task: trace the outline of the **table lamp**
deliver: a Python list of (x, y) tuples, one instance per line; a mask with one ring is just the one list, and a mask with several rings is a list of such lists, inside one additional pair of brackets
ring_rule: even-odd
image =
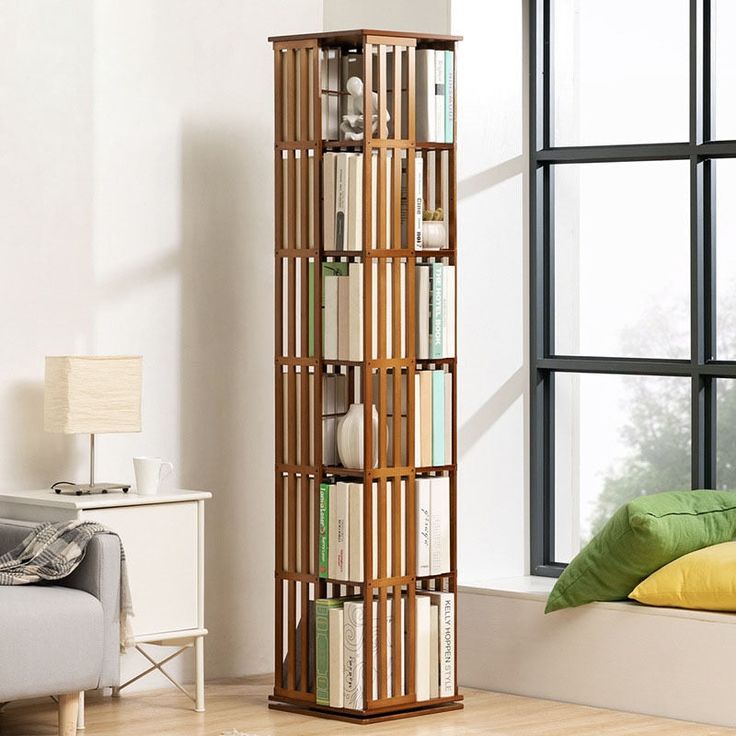
[(54, 491), (80, 495), (90, 493), (105, 493), (115, 490), (128, 491), (130, 484), (95, 482), (95, 433), (141, 432), (142, 356), (48, 356), (45, 362), (44, 429), (48, 432), (90, 435), (90, 479), (88, 485), (65, 482), (54, 484)]

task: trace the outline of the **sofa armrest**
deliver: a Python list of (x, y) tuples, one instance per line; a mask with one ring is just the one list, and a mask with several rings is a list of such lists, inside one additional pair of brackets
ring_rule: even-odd
[(74, 572), (58, 582), (58, 584), (84, 591), (92, 595), (101, 602), (103, 610), (104, 634), (104, 649), (102, 671), (99, 687), (111, 687), (119, 684), (120, 666), (120, 620), (121, 550), (119, 538), (112, 534), (98, 534), (89, 541), (84, 559)]
[(0, 555), (5, 554), (22, 542), (29, 533), (31, 529), (37, 525), (37, 523), (4, 519), (0, 519)]

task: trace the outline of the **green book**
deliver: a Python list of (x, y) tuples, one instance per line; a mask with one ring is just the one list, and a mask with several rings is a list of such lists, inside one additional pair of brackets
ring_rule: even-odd
[(330, 680), (329, 664), (330, 660), (329, 643), (329, 608), (343, 607), (343, 599), (335, 598), (333, 599), (317, 599), (315, 607), (315, 628), (316, 634), (315, 638), (316, 654), (316, 703), (329, 706), (330, 702), (329, 684)]
[[(310, 261), (308, 269), (308, 357), (314, 357), (315, 353), (314, 337), (315, 333), (315, 319), (314, 276), (314, 262)], [(323, 280), (330, 276), (348, 276), (348, 262), (328, 262), (322, 264), (322, 276)], [(323, 313), (323, 327), (324, 325), (324, 289), (323, 287), (321, 308)]]
[(324, 578), (328, 578), (329, 538), (329, 492), (330, 484), (326, 483), (320, 483), (319, 511), (319, 577)]

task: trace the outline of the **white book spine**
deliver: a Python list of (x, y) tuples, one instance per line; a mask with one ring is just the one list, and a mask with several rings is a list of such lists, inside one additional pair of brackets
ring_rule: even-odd
[(324, 301), (325, 305), (324, 320), (324, 358), (330, 360), (336, 360), (338, 357), (338, 306), (339, 302), (338, 291), (339, 277), (335, 276), (330, 276), (323, 279)]
[(329, 535), (330, 547), (335, 546), (334, 558), (335, 562), (335, 572), (334, 579), (343, 580), (349, 580), (349, 513), (348, 492), (349, 484), (345, 482), (337, 482), (330, 490), (330, 520), (332, 520), (333, 497), (335, 508), (335, 526), (330, 526)]
[(416, 54), (416, 139), (420, 142), (436, 141), (435, 88), (435, 51), (431, 49), (417, 49)]
[(440, 674), (439, 697), (450, 697), (455, 695), (455, 598), (453, 593), (430, 593), (428, 598), (439, 606), (439, 658)]
[(422, 424), (421, 409), (421, 392), (420, 377), (419, 373), (415, 373), (414, 380), (414, 416), (415, 420), (414, 433), (414, 463), (419, 465), (421, 456), (421, 428)]
[(430, 569), (431, 519), (431, 480), (427, 478), (417, 478), (415, 494), (416, 510), (416, 567), (418, 576), (426, 576), (431, 574)]
[(371, 155), (371, 248), (376, 249), (378, 245), (377, 220), (378, 200), (378, 153), (374, 151)]
[(448, 476), (440, 476), (430, 479), (430, 575), (438, 575), (450, 571), (450, 485)]
[(406, 329), (406, 271), (407, 265), (405, 261), (402, 261), (399, 269), (400, 305), (400, 316), (399, 314), (401, 337), (400, 342), (401, 358), (405, 358), (407, 354), (407, 349), (406, 344), (407, 340)]
[(443, 51), (438, 51), (435, 55), (435, 136), (434, 140), (444, 142), (445, 138), (445, 57)]
[(372, 258), (371, 265), (371, 292), (372, 296), (371, 303), (371, 334), (372, 356), (374, 360), (378, 357), (378, 329), (377, 325), (378, 305), (378, 260)]
[(452, 429), (453, 382), (453, 374), (447, 371), (444, 375), (445, 386), (444, 395), (444, 415), (445, 429), (444, 433), (445, 465), (451, 465), (453, 461), (453, 449), (452, 442), (453, 438)]
[(423, 244), (423, 232), (422, 228), (424, 203), (423, 202), (423, 175), (424, 163), (423, 158), (420, 153), (415, 160), (415, 187), (414, 191), (415, 201), (414, 216), (415, 220), (414, 245), (416, 249), (421, 249)]
[(430, 599), (426, 595), (417, 594), (415, 601), (415, 681), (416, 697), (417, 701), (429, 700), (430, 695)]
[(348, 156), (348, 226), (346, 250), (362, 250), (362, 203), (363, 181), (363, 159), (362, 154), (353, 154)]
[(456, 271), (455, 266), (444, 266), (444, 291), (443, 293), (446, 305), (443, 324), (446, 329), (445, 334), (445, 357), (455, 357), (455, 331), (456, 321), (455, 317), (456, 311)]
[(347, 237), (348, 176), (348, 162), (349, 154), (345, 153), (337, 153), (336, 158), (335, 191), (335, 247), (338, 251), (346, 249)]
[[(430, 608), (430, 698), (437, 698), (439, 694), (440, 669), (439, 664), (440, 646), (439, 631), (439, 605), (431, 601)], [(332, 690), (332, 681), (330, 685)]]
[(364, 613), (362, 601), (346, 601), (344, 605), (344, 659), (343, 663), (344, 669), (344, 707), (352, 709), (362, 709), (364, 705), (364, 660), (363, 631)]
[(342, 708), (344, 701), (343, 669), (344, 653), (344, 641), (343, 637), (344, 623), (344, 611), (339, 608), (330, 608), (328, 614), (329, 628), (328, 632), (329, 654), (329, 703), (330, 707)]
[(364, 267), (363, 263), (349, 263), (349, 312), (348, 359), (352, 361), (363, 361), (363, 341), (364, 336), (363, 327), (364, 323), (363, 316), (363, 291)]
[(454, 53), (451, 51), (445, 51), (445, 104), (446, 108), (445, 123), (445, 142), (452, 143), (454, 138)]
[(429, 357), (429, 348), (430, 336), (429, 332), (430, 322), (430, 292), (429, 281), (430, 265), (417, 265), (416, 270), (416, 353), (418, 359), (425, 360)]
[(393, 153), (389, 149), (386, 153), (386, 165), (385, 188), (386, 192), (385, 227), (385, 247), (390, 248), (394, 247), (399, 248), (400, 244), (393, 244), (393, 237), (392, 220), (394, 211), (393, 202), (393, 175), (392, 171), (393, 165)]
[(393, 282), (392, 265), (390, 261), (386, 260), (381, 262), (385, 264), (385, 278), (386, 312), (386, 357), (390, 359), (394, 357), (393, 352)]
[[(335, 250), (335, 193), (336, 153), (326, 152), (323, 157), (323, 216), (324, 250)], [(288, 191), (288, 187), (284, 187), (284, 191)]]
[(364, 578), (364, 544), (363, 485), (359, 483), (349, 483), (349, 580), (362, 582)]
[(407, 561), (406, 544), (406, 480), (402, 479), (400, 485), (400, 552), (401, 556), (400, 563), (400, 574), (404, 577), (407, 573), (406, 559)]
[(340, 360), (348, 360), (350, 352), (350, 276), (331, 276), (338, 283), (337, 335), (337, 358)]

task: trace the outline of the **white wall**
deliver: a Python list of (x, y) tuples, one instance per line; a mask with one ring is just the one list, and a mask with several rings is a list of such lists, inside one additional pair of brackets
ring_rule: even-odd
[(396, 30), (443, 34), (449, 33), (451, 0), (404, 0), (400, 2), (393, 0), (324, 0), (324, 30), (331, 30), (362, 28), (381, 30)]
[(3, 306), (0, 376), (0, 488), (42, 487), (61, 477), (83, 477), (86, 460), (85, 439), (48, 436), (41, 431), (43, 356), (50, 353), (129, 352), (144, 354), (144, 433), (99, 437), (98, 478), (132, 480), (132, 454), (158, 454), (174, 460), (177, 484), (212, 489), (216, 495), (208, 507), (207, 673), (210, 678), (272, 670), (273, 545), (272, 310), (272, 53), (267, 35), (321, 29), (323, 5), (317, 0), (256, 3), (233, 0), (135, 0), (131, 2), (50, 0), (42, 4), (0, 0), (0, 302)]

